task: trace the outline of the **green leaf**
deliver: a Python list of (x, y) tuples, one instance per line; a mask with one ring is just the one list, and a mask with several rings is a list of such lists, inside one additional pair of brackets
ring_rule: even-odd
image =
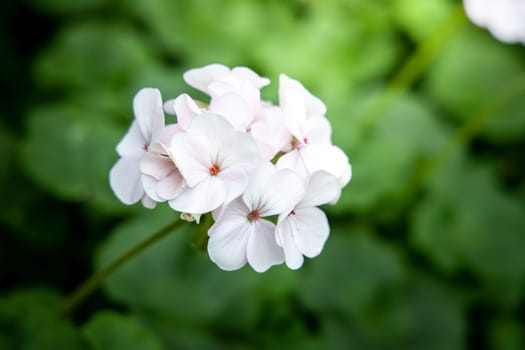
[(85, 345), (81, 340), (80, 336), (70, 323), (58, 318), (56, 310), (60, 300), (57, 294), (52, 291), (44, 289), (26, 289), (14, 291), (0, 299), (0, 344), (8, 344), (1, 349), (61, 350), (86, 349)]
[(163, 349), (161, 342), (149, 331), (134, 318), (130, 316), (123, 315), (108, 311), (100, 311), (93, 316), (83, 328), (83, 333), (94, 350), (103, 350), (108, 349), (121, 350), (126, 350), (130, 349), (137, 350), (152, 350)]
[(36, 108), (29, 117), (27, 138), (21, 145), (22, 164), (29, 175), (43, 188), (66, 200), (83, 201), (88, 202), (97, 208), (108, 210), (122, 210), (123, 206), (114, 196), (109, 187), (109, 172), (111, 167), (118, 158), (114, 148), (118, 141), (123, 135), (123, 131), (101, 116), (86, 115), (84, 111), (74, 107), (60, 106)]
[[(334, 121), (334, 140), (338, 140), (349, 156), (353, 169), (353, 176), (351, 182), (344, 190), (337, 206), (326, 208), (332, 213), (342, 213), (349, 210), (368, 211), (377, 211), (374, 215), (382, 217), (392, 213), (397, 207), (391, 204), (401, 202), (408, 194), (403, 192), (413, 180), (413, 176), (423, 160), (436, 153), (445, 143), (448, 136), (448, 132), (444, 125), (437, 119), (432, 109), (416, 96), (407, 94), (391, 106), (368, 133), (357, 128), (353, 131), (348, 132), (341, 121)], [(366, 100), (370, 101), (370, 94)], [(339, 134), (346, 133), (346, 137)]]
[(305, 275), (298, 290), (299, 295), (310, 308), (320, 312), (337, 313), (341, 311), (348, 313), (358, 313), (367, 308), (374, 299), (380, 296), (384, 289), (391, 287), (402, 280), (405, 273), (403, 263), (398, 253), (392, 247), (373, 236), (369, 231), (360, 229), (338, 227), (336, 226), (321, 255), (308, 266), (311, 270)]
[(412, 218), (411, 237), (415, 245), (425, 253), (441, 270), (452, 273), (466, 267), (482, 279), (485, 289), (493, 298), (504, 304), (517, 302), (524, 286), (522, 282), (525, 277), (525, 261), (522, 254), (525, 243), (523, 232), (525, 225), (525, 211), (522, 205), (511, 196), (499, 189), (492, 174), (484, 167), (459, 164), (445, 168), (434, 176), (428, 193), (416, 209)]
[[(454, 117), (461, 121), (466, 121), (492, 108), (502, 96), (507, 94), (512, 85), (519, 79), (525, 77), (525, 65), (522, 52), (515, 48), (498, 42), (487, 33), (481, 30), (469, 27), (458, 35), (454, 39), (438, 57), (429, 72), (426, 87), (430, 95)], [(525, 132), (525, 119), (522, 114), (525, 109), (525, 88), (523, 88), (501, 107), (490, 113), (490, 120), (482, 129), (482, 134), (493, 141), (506, 142), (522, 138)]]

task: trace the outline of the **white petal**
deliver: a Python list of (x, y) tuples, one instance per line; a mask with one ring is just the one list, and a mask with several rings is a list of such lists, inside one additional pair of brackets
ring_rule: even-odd
[(140, 161), (140, 168), (141, 172), (147, 175), (151, 176), (157, 180), (160, 180), (164, 178), (169, 174), (174, 171), (175, 167), (174, 163), (170, 158), (157, 155), (150, 152), (146, 152)]
[(256, 272), (264, 272), (274, 265), (281, 264), (284, 260), (284, 256), (283, 249), (277, 245), (275, 238), (275, 225), (269, 221), (263, 220), (259, 220), (252, 223), (255, 227), (254, 231), (249, 238), (247, 248), (247, 259), (249, 263)]
[(181, 94), (175, 99), (166, 101), (164, 105), (164, 109), (169, 113), (177, 115), (177, 122), (184, 131), (188, 129), (192, 119), (196, 116), (203, 113), (203, 111), (189, 95), (185, 94)]
[(141, 180), (141, 175), (139, 165), (140, 158), (130, 158), (124, 157), (119, 159), (115, 165), (112, 168), (110, 172), (110, 185), (116, 196), (125, 204), (133, 204), (139, 201), (142, 197), (144, 193)]
[(276, 164), (276, 168), (279, 170), (284, 169), (291, 169), (298, 173), (300, 176), (305, 177), (309, 174), (306, 168), (303, 160), (299, 150), (293, 150), (280, 157)]
[(261, 161), (252, 173), (249, 180), (248, 184), (242, 196), (243, 201), (247, 205), (250, 210), (260, 209), (261, 203), (262, 198), (265, 185), (268, 180), (276, 171), (275, 166), (268, 161)]
[(146, 208), (150, 209), (154, 209), (156, 207), (157, 203), (156, 201), (151, 198), (146, 194), (145, 193), (141, 200), (142, 205)]
[(313, 207), (311, 208), (295, 209), (295, 215), (288, 216), (288, 220), (291, 220), (295, 228), (294, 241), (301, 252), (306, 256), (311, 258), (317, 256), (321, 252), (326, 241), (329, 235), (329, 226), (327, 218), (323, 211), (318, 208)]
[(159, 181), (156, 187), (156, 192), (159, 197), (164, 200), (172, 200), (180, 193), (184, 186), (184, 181), (179, 171), (175, 169), (170, 175)]
[(307, 182), (305, 195), (301, 201), (296, 207), (299, 208), (315, 207), (321, 205), (334, 202), (339, 198), (341, 192), (341, 188), (337, 179), (334, 175), (324, 171), (316, 171), (307, 178)]
[(210, 168), (213, 164), (211, 158), (210, 147), (204, 135), (197, 132), (187, 132), (185, 133), (179, 133), (173, 137), (170, 149), (170, 153), (177, 167), (186, 181), (189, 187), (193, 187), (206, 179), (210, 176)]
[(303, 134), (303, 142), (309, 144), (331, 144), (331, 126), (329, 121), (323, 116), (315, 116), (306, 120), (302, 126)]
[(139, 157), (144, 154), (150, 142), (143, 136), (138, 124), (136, 121), (133, 121), (127, 133), (119, 143), (116, 148), (118, 154), (122, 157)]
[(208, 252), (211, 260), (215, 262), (221, 269), (228, 270), (235, 270), (240, 268), (246, 264), (247, 260), (247, 243), (249, 238), (253, 233), (254, 225), (249, 222), (246, 217), (248, 213), (247, 208), (243, 205), (242, 201), (233, 201), (225, 210), (225, 212), (218, 221), (213, 224), (209, 231)]
[(208, 85), (223, 76), (230, 74), (230, 69), (224, 65), (218, 64), (212, 64), (207, 66), (199, 68), (192, 69), (188, 71), (183, 74), (183, 78), (187, 84), (203, 92), (208, 93)]
[(231, 167), (226, 169), (222, 170), (217, 174), (217, 178), (222, 181), (224, 185), (226, 190), (226, 194), (225, 201), (228, 202), (234, 199), (242, 194), (246, 187), (248, 183), (248, 177), (247, 173), (244, 169), (240, 168), (233, 168)]
[(351, 167), (349, 163), (348, 158), (342, 150), (336, 146), (330, 145), (310, 145), (299, 150), (307, 170), (311, 173), (320, 170), (326, 171), (337, 177), (341, 187), (345, 186), (351, 179)]
[(153, 200), (159, 202), (163, 202), (164, 200), (158, 196), (156, 190), (158, 181), (154, 178), (152, 176), (146, 175), (143, 174), (141, 177), (142, 185), (146, 194), (144, 194), (148, 196)]
[(248, 103), (239, 95), (231, 91), (211, 100), (209, 107), (210, 112), (218, 114), (226, 118), (236, 130), (245, 130), (252, 120), (253, 120), (254, 116)]
[(163, 129), (165, 123), (163, 109), (162, 98), (159, 90), (152, 88), (142, 88), (135, 96), (133, 102), (133, 108), (136, 120), (144, 137), (150, 142), (155, 141)]
[(211, 211), (217, 208), (225, 202), (226, 194), (226, 190), (224, 184), (213, 176), (211, 176), (194, 187), (184, 187), (176, 198), (169, 201), (170, 208), (180, 212), (186, 212), (198, 214), (203, 214)]
[(261, 77), (256, 73), (250, 69), (246, 67), (234, 67), (232, 70), (232, 74), (242, 80), (248, 82), (257, 89), (261, 89), (261, 88), (270, 84), (270, 80), (267, 78)]
[(298, 81), (290, 78), (284, 74), (281, 74), (279, 78), (279, 99), (281, 104), (284, 98), (281, 91), (292, 89), (297, 91), (301, 93), (305, 105), (307, 110), (307, 115), (322, 115), (326, 114), (326, 107), (324, 103), (318, 98), (312, 94)]
[(283, 169), (276, 172), (267, 180), (263, 190), (261, 202), (263, 204), (260, 212), (261, 216), (269, 216), (291, 211), (295, 205), (297, 205), (303, 197), (305, 189), (304, 183), (304, 179), (295, 172), (289, 169)]
[(293, 238), (296, 233), (294, 232), (295, 228), (291, 220), (286, 219), (283, 221), (278, 223), (276, 229), (276, 238), (279, 245), (283, 248), (284, 252), (286, 265), (291, 269), (297, 269), (301, 267), (304, 260), (303, 255), (297, 246)]
[(223, 131), (224, 137), (218, 148), (217, 158), (222, 168), (228, 168), (234, 166), (241, 167), (248, 172), (254, 169), (260, 161), (258, 148), (252, 137), (248, 134), (242, 132), (230, 130), (231, 131)]

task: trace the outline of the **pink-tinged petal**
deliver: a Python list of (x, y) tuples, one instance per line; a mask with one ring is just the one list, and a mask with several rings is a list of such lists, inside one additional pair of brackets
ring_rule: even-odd
[(135, 96), (133, 102), (133, 108), (136, 120), (144, 137), (150, 142), (155, 141), (163, 129), (165, 122), (163, 108), (162, 98), (159, 90), (152, 88), (142, 88)]
[(303, 99), (307, 110), (307, 115), (322, 115), (326, 114), (326, 107), (324, 103), (318, 98), (312, 94), (298, 81), (290, 78), (284, 74), (281, 74), (279, 78), (279, 99), (281, 104), (283, 100), (282, 91), (286, 90), (291, 89), (295, 90), (301, 93)]
[(127, 205), (133, 204), (139, 201), (144, 194), (144, 190), (142, 186), (140, 169), (139, 168), (139, 158), (131, 158), (123, 157), (125, 158), (120, 158), (110, 171), (110, 185), (117, 198)]
[(249, 263), (256, 272), (264, 272), (274, 265), (281, 264), (284, 260), (284, 256), (283, 249), (277, 245), (275, 238), (275, 225), (263, 219), (251, 223), (254, 227), (253, 233), (249, 237), (247, 247), (247, 259)]
[(220, 171), (217, 176), (218, 179), (222, 181), (226, 189), (226, 194), (225, 201), (229, 202), (242, 194), (246, 187), (248, 183), (248, 176), (247, 172), (243, 169), (238, 167), (234, 168), (230, 167)]
[(277, 107), (266, 108), (264, 112), (264, 117), (260, 120), (252, 124), (250, 128), (250, 134), (258, 145), (261, 157), (266, 160), (272, 160), (279, 151), (288, 151), (291, 144), (292, 136), (285, 124), (281, 109)]
[(294, 241), (301, 252), (306, 256), (311, 258), (320, 254), (329, 235), (329, 224), (326, 216), (322, 210), (318, 208), (313, 207), (309, 208), (295, 209), (295, 215), (290, 215), (287, 219), (292, 221), (292, 225), (294, 225), (295, 229)]
[(197, 132), (178, 133), (173, 137), (170, 152), (171, 156), (189, 187), (193, 187), (210, 177), (210, 168), (213, 164), (212, 163), (208, 142), (203, 135)]
[(232, 125), (236, 130), (245, 130), (248, 125), (250, 124), (254, 117), (253, 113), (248, 103), (239, 95), (233, 92), (229, 92), (212, 99), (209, 106), (209, 111), (225, 117)]
[(345, 186), (350, 181), (352, 173), (348, 158), (342, 150), (336, 146), (330, 145), (310, 145), (299, 150), (307, 170), (311, 173), (320, 170), (326, 171), (337, 177), (341, 187)]
[(156, 188), (156, 192), (161, 199), (166, 200), (171, 200), (175, 198), (179, 194), (183, 188), (185, 184), (181, 174), (178, 170), (174, 170), (170, 175), (159, 181)]
[(142, 197), (141, 201), (142, 205), (146, 208), (149, 209), (153, 209), (156, 207), (157, 203), (156, 201), (151, 198), (146, 194)]
[(341, 191), (340, 184), (335, 176), (325, 171), (316, 171), (307, 178), (307, 182), (305, 195), (296, 208), (301, 208), (314, 207), (333, 202), (339, 198)]
[(149, 146), (149, 141), (143, 136), (139, 126), (137, 122), (133, 121), (127, 133), (119, 143), (116, 148), (118, 154), (122, 157), (139, 157), (144, 154), (146, 150)]
[(170, 208), (180, 212), (187, 212), (197, 214), (203, 214), (211, 211), (217, 208), (225, 202), (226, 194), (226, 190), (224, 185), (221, 181), (211, 175), (210, 177), (200, 183), (194, 187), (184, 187), (182, 189), (177, 197), (169, 201)]
[(203, 113), (203, 111), (189, 95), (185, 94), (180, 94), (176, 99), (169, 100), (164, 103), (164, 110), (168, 113), (177, 115), (177, 123), (183, 130), (187, 130), (191, 122), (194, 117)]
[(331, 144), (331, 131), (332, 133), (330, 122), (323, 116), (315, 116), (306, 120), (302, 126), (303, 134), (303, 139), (299, 141), (305, 144)]
[(298, 91), (289, 89), (282, 92), (284, 102), (280, 104), (283, 109), (283, 113), (285, 122), (287, 127), (290, 132), (296, 139), (301, 140), (304, 138), (302, 126), (307, 120), (307, 115), (305, 106), (301, 95)]
[(297, 269), (301, 267), (304, 260), (303, 255), (297, 246), (293, 238), (296, 234), (294, 224), (289, 220), (285, 220), (278, 223), (276, 227), (276, 240), (279, 245), (283, 248), (284, 252), (286, 265), (291, 269)]
[(218, 64), (212, 64), (207, 66), (199, 68), (192, 69), (188, 71), (183, 74), (183, 78), (187, 84), (203, 92), (208, 93), (208, 85), (213, 82), (226, 75), (230, 74), (230, 69), (224, 65)]
[(245, 133), (234, 131), (224, 132), (224, 137), (219, 147), (218, 155), (217, 159), (220, 164), (221, 168), (227, 168), (234, 167), (241, 168), (248, 172), (254, 169), (260, 161), (259, 152), (257, 146), (252, 137)]
[(291, 169), (283, 169), (276, 172), (267, 180), (263, 190), (261, 201), (262, 207), (260, 211), (260, 216), (269, 216), (291, 211), (300, 201), (303, 198), (305, 189), (304, 183), (304, 179)]
[(158, 141), (157, 143), (154, 143), (150, 146), (154, 146), (157, 144), (161, 144), (163, 149), (159, 149), (157, 152), (161, 154), (168, 154), (167, 149), (169, 149), (173, 137), (177, 134), (182, 132), (183, 131), (181, 127), (177, 124), (170, 124), (172, 125), (168, 125), (164, 128), (159, 136)]
[(146, 152), (143, 156), (140, 161), (140, 168), (141, 172), (147, 175), (151, 176), (158, 181), (164, 178), (169, 174), (174, 171), (175, 167), (174, 163), (170, 158), (163, 156), (158, 155), (150, 152)]
[(152, 177), (148, 175), (142, 175), (141, 179), (143, 188), (144, 188), (145, 194), (145, 195), (150, 197), (153, 200), (157, 202), (163, 202), (164, 200), (158, 196), (156, 190), (158, 182), (157, 180), (156, 180)]
[(268, 180), (276, 171), (275, 166), (268, 161), (261, 161), (252, 173), (251, 173), (248, 184), (242, 196), (242, 200), (247, 206), (251, 210), (260, 209), (264, 188)]
[(238, 269), (245, 265), (247, 261), (247, 245), (249, 237), (253, 235), (254, 225), (249, 222), (246, 217), (248, 211), (241, 201), (234, 201), (226, 208), (223, 216), (213, 224), (209, 231), (208, 252), (211, 260), (215, 262), (221, 269), (230, 271)]
[(249, 82), (253, 86), (258, 89), (259, 89), (270, 84), (270, 80), (264, 77), (260, 77), (257, 73), (246, 67), (241, 66), (239, 67), (234, 67), (232, 70), (232, 74), (241, 80)]
[(276, 164), (276, 168), (279, 170), (284, 169), (291, 169), (298, 173), (300, 176), (305, 177), (308, 175), (308, 171), (306, 168), (300, 152), (297, 150), (293, 150), (280, 157)]

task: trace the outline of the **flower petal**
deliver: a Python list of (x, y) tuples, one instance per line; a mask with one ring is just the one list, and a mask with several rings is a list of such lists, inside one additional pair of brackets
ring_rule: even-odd
[(160, 134), (164, 126), (165, 122), (163, 110), (162, 98), (159, 90), (154, 88), (142, 88), (135, 96), (133, 102), (133, 108), (136, 121), (137, 121), (143, 136), (150, 142), (154, 141)]
[(141, 200), (142, 205), (146, 208), (149, 209), (153, 209), (157, 206), (157, 202), (150, 197), (146, 194), (145, 193)]
[(139, 157), (144, 154), (145, 150), (149, 144), (149, 142), (143, 135), (137, 122), (133, 121), (128, 131), (121, 141), (118, 144), (116, 148), (118, 154), (122, 157)]
[(267, 181), (275, 172), (275, 166), (268, 161), (261, 161), (251, 175), (247, 186), (242, 196), (244, 202), (250, 210), (260, 209), (261, 202), (265, 185)]
[(142, 186), (141, 178), (141, 174), (139, 166), (139, 162), (140, 158), (132, 158), (124, 157), (119, 159), (115, 165), (112, 168), (110, 172), (110, 186), (117, 197), (125, 204), (133, 204), (139, 201), (144, 194), (144, 190)]
[(184, 130), (188, 129), (192, 119), (196, 116), (203, 113), (203, 111), (189, 95), (185, 94), (180, 94), (176, 99), (169, 100), (164, 103), (164, 110), (168, 113), (177, 115), (177, 122), (180, 127)]
[(209, 212), (217, 208), (225, 202), (226, 194), (225, 185), (215, 177), (211, 176), (194, 187), (184, 187), (176, 198), (169, 201), (170, 208), (180, 212), (187, 212), (195, 214), (201, 214)]
[(175, 169), (170, 175), (159, 181), (156, 188), (156, 192), (159, 197), (164, 200), (171, 200), (175, 198), (181, 191), (184, 186), (184, 181), (179, 171)]
[(250, 124), (254, 117), (251, 109), (248, 103), (239, 95), (233, 92), (227, 92), (227, 93), (212, 99), (209, 106), (210, 112), (215, 113), (224, 117), (230, 122), (235, 129), (240, 130), (245, 130), (248, 125)]
[(307, 170), (311, 173), (320, 170), (327, 171), (337, 177), (341, 187), (343, 187), (350, 181), (352, 174), (348, 158), (342, 150), (336, 146), (320, 144), (318, 145), (310, 145), (299, 150)]
[(294, 240), (294, 236), (296, 235), (295, 228), (291, 220), (286, 219), (283, 221), (278, 223), (276, 227), (276, 235), (277, 243), (283, 248), (284, 252), (286, 265), (291, 269), (297, 269), (301, 267), (304, 260), (303, 255), (297, 246)]
[(329, 226), (327, 218), (323, 211), (318, 208), (314, 207), (310, 208), (295, 209), (295, 215), (288, 216), (288, 220), (291, 220), (295, 228), (294, 241), (301, 252), (306, 256), (311, 258), (319, 255), (329, 235)]
[(210, 176), (210, 172), (209, 170), (212, 164), (209, 145), (204, 135), (197, 132), (188, 132), (184, 133), (179, 133), (173, 137), (170, 149), (170, 153), (177, 167), (186, 181), (189, 187), (193, 187)]
[(225, 208), (224, 215), (213, 224), (209, 231), (208, 252), (210, 257), (221, 269), (230, 271), (238, 269), (245, 265), (247, 261), (247, 245), (249, 237), (253, 235), (254, 225), (248, 222), (246, 217), (248, 210), (241, 200), (236, 200), (231, 203)]
[(147, 175), (151, 176), (157, 180), (160, 180), (164, 178), (169, 174), (174, 171), (175, 167), (174, 163), (170, 158), (157, 155), (150, 152), (146, 152), (140, 160), (140, 168), (141, 172)]
[(299, 203), (305, 192), (304, 179), (291, 169), (285, 169), (276, 171), (267, 181), (263, 190), (261, 203), (262, 207), (260, 211), (260, 216), (269, 216), (289, 212)]
[(247, 259), (249, 263), (256, 272), (264, 272), (274, 265), (281, 264), (284, 260), (284, 253), (282, 248), (277, 245), (275, 238), (275, 225), (269, 221), (263, 220), (259, 220), (252, 223), (254, 227), (253, 233), (249, 237), (247, 247)]
[(203, 92), (208, 93), (208, 85), (223, 76), (230, 74), (230, 69), (224, 65), (218, 64), (211, 64), (206, 66), (189, 70), (183, 74), (183, 78), (187, 84)]
[(325, 171), (316, 171), (308, 177), (307, 182), (305, 195), (296, 208), (301, 208), (314, 207), (333, 202), (339, 198), (341, 192), (341, 188), (337, 179), (335, 176)]

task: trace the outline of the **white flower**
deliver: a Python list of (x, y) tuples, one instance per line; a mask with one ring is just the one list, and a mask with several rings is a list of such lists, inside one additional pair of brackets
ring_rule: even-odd
[(262, 158), (266, 160), (271, 160), (280, 152), (286, 152), (291, 150), (291, 144), (292, 136), (285, 124), (284, 117), (281, 109), (277, 106), (265, 106), (263, 109), (263, 114), (261, 118), (252, 124), (249, 132), (257, 144)]
[(179, 133), (174, 136), (171, 143), (170, 153), (185, 181), (186, 185), (174, 200), (169, 200), (169, 204), (174, 210), (196, 214), (201, 214), (211, 211), (241, 195), (248, 182), (248, 176), (260, 159), (257, 147), (253, 140), (248, 134), (237, 131), (221, 116), (209, 114), (195, 116), (186, 132)]
[(283, 213), (288, 213), (304, 194), (304, 180), (291, 170), (284, 170), (276, 171), (274, 166), (268, 162), (262, 162), (254, 172), (246, 189), (241, 197), (234, 200), (225, 207), (220, 216), (209, 231), (208, 251), (211, 259), (221, 268), (225, 270), (235, 270), (240, 268), (248, 262), (256, 272), (264, 272), (273, 265), (279, 264), (284, 261), (284, 253), (282, 248), (277, 245), (275, 234), (275, 224), (262, 218)]
[(525, 45), (525, 0), (464, 0), (464, 5), (466, 13), (470, 20), (479, 26), (486, 28), (499, 40), (508, 43), (515, 43), (520, 42)]
[(138, 92), (134, 98), (133, 105), (135, 119), (127, 133), (117, 146), (117, 152), (121, 157), (113, 167), (110, 172), (110, 184), (116, 196), (125, 204), (133, 204), (142, 199), (143, 204), (147, 207), (154, 207), (155, 203), (145, 192), (142, 184), (140, 168), (140, 161), (143, 155), (147, 154), (151, 144), (158, 138), (164, 127), (164, 116), (162, 108), (162, 99), (159, 90), (151, 88), (144, 88)]
[(284, 249), (285, 259), (287, 266), (292, 269), (297, 269), (302, 266), (304, 260), (303, 255), (311, 258), (319, 255), (329, 235), (329, 226), (327, 217), (321, 209), (316, 207), (320, 205), (332, 202), (338, 198), (340, 194), (340, 187), (336, 178), (332, 175), (323, 171), (319, 171), (314, 173), (306, 179), (306, 190), (303, 197), (294, 207), (290, 212), (281, 214), (276, 229), (276, 237), (278, 245)]

